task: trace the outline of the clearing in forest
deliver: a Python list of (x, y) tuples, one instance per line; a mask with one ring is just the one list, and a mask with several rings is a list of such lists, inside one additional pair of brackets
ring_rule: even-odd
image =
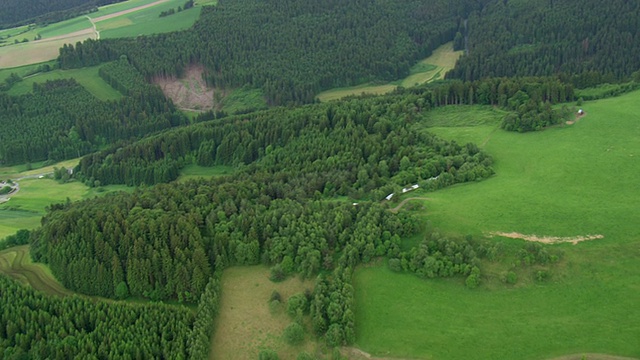
[(29, 252), (29, 245), (23, 245), (21, 246), (13, 247), (0, 252), (0, 274), (7, 276), (32, 287), (49, 295), (67, 296), (74, 294), (62, 286), (53, 276), (50, 271), (45, 265), (41, 264), (32, 263)]
[(453, 51), (453, 43), (451, 42), (441, 46), (433, 51), (432, 55), (413, 66), (410, 71), (410, 75), (403, 79), (388, 83), (382, 84), (374, 84), (368, 83), (350, 87), (331, 89), (318, 94), (317, 98), (323, 102), (340, 99), (349, 96), (365, 94), (374, 94), (379, 95), (388, 93), (393, 91), (399, 86), (406, 87), (410, 87), (444, 78), (444, 74), (455, 66), (455, 62), (463, 53), (463, 51)]
[[(304, 351), (314, 351), (315, 343), (310, 340), (310, 326), (307, 326), (305, 341), (301, 346), (288, 346), (282, 338), (283, 331), (293, 321), (286, 313), (286, 301), (292, 294), (303, 293), (306, 289), (313, 290), (314, 285), (313, 281), (302, 281), (297, 278), (291, 278), (279, 283), (269, 281), (269, 268), (262, 266), (245, 266), (226, 269), (222, 277), (222, 296), (220, 306), (220, 312), (217, 318), (210, 359), (219, 360), (233, 360), (241, 357), (247, 359), (257, 359), (260, 349), (270, 349), (276, 351), (281, 359), (295, 359), (298, 353)], [(279, 292), (283, 300), (278, 308), (270, 309), (269, 299), (274, 290)]]
[[(204, 71), (203, 67), (194, 65), (186, 69), (184, 77), (179, 79), (174, 77), (156, 77), (152, 82), (160, 86), (165, 95), (171, 99), (177, 107), (183, 110), (202, 112), (213, 109), (215, 104), (217, 109), (220, 105), (219, 103), (214, 103), (214, 99), (224, 97), (224, 95), (221, 90), (215, 90), (207, 87), (203, 77)], [(217, 92), (222, 93), (213, 97)]]

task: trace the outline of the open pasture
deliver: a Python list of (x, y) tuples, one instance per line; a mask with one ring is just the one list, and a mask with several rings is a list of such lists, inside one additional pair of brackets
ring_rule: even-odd
[(453, 51), (453, 43), (451, 42), (441, 46), (433, 51), (432, 55), (427, 58), (422, 60), (412, 67), (410, 71), (410, 75), (403, 79), (388, 83), (382, 84), (363, 84), (351, 87), (331, 89), (318, 94), (317, 98), (323, 102), (340, 99), (349, 96), (355, 96), (363, 94), (372, 94), (379, 95), (388, 93), (394, 90), (399, 86), (406, 87), (411, 87), (443, 78), (445, 73), (454, 67), (457, 60), (462, 54), (462, 51)]
[(618, 97), (583, 104), (587, 115), (573, 125), (559, 126), (532, 133), (511, 133), (499, 129), (500, 114), (491, 115), (491, 108), (463, 107), (454, 110), (438, 109), (426, 116), (419, 128), (462, 143), (473, 141), (494, 157), (496, 174), (491, 178), (477, 183), (463, 184), (430, 193), (417, 193), (410, 196), (427, 196), (421, 216), (441, 233), (460, 236), (470, 234), (500, 242), (507, 248), (523, 244), (523, 240), (490, 236), (491, 232), (516, 232), (527, 235), (566, 237), (603, 235), (603, 237), (576, 244), (547, 245), (564, 252), (562, 261), (550, 267), (550, 278), (541, 284), (529, 277), (520, 278), (515, 286), (503, 284), (492, 273), (491, 264), (486, 264), (482, 285), (476, 290), (465, 289), (463, 279), (443, 280), (423, 280), (413, 275), (392, 273), (384, 267), (362, 268), (355, 273), (358, 328), (357, 345), (375, 356), (445, 359), (542, 359), (590, 353), (640, 357), (640, 312), (635, 310), (640, 294), (640, 232), (638, 228), (640, 188), (637, 184), (640, 123), (640, 91)]
[(0, 241), (20, 229), (34, 229), (40, 225), (40, 220), (45, 213), (45, 208), (54, 203), (64, 202), (68, 198), (73, 201), (98, 196), (115, 191), (130, 191), (134, 189), (121, 185), (112, 185), (96, 188), (90, 188), (80, 182), (70, 182), (63, 185), (49, 178), (37, 178), (41, 175), (52, 173), (54, 167), (61, 167), (72, 168), (78, 163), (79, 159), (72, 159), (52, 165), (31, 170), (25, 170), (24, 165), (0, 168), (0, 180), (12, 179), (18, 182), (20, 191), (11, 196), (9, 201), (0, 204)]
[[(286, 300), (292, 295), (303, 292), (307, 289), (312, 290), (314, 285), (312, 281), (302, 281), (297, 278), (290, 278), (282, 282), (274, 283), (269, 280), (269, 268), (262, 266), (245, 266), (226, 269), (222, 277), (222, 296), (220, 304), (220, 312), (217, 318), (210, 356), (211, 360), (225, 360), (238, 359), (241, 353), (243, 358), (250, 359), (257, 359), (260, 350), (269, 349), (276, 351), (282, 360), (295, 359), (298, 353), (303, 351), (312, 352), (316, 343), (310, 341), (310, 327), (307, 326), (306, 342), (297, 346), (288, 345), (282, 338), (283, 331), (292, 321), (286, 313)], [(269, 302), (271, 294), (274, 290), (279, 292), (283, 301), (274, 311), (270, 310)]]

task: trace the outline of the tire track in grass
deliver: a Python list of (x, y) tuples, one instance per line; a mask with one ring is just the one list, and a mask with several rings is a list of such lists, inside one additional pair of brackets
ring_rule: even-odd
[(73, 293), (65, 288), (54, 278), (50, 275), (39, 265), (31, 263), (28, 244), (22, 246), (14, 247), (0, 252), (0, 272), (12, 278), (29, 285), (35, 289), (50, 295), (63, 296), (71, 296)]

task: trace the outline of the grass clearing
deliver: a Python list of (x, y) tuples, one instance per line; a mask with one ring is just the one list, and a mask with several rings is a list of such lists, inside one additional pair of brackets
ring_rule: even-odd
[(213, 177), (229, 175), (235, 171), (234, 167), (231, 166), (221, 165), (210, 167), (205, 167), (194, 164), (191, 164), (186, 166), (181, 170), (180, 175), (177, 181), (185, 181), (195, 179), (205, 179)]
[[(312, 290), (314, 286), (313, 281), (302, 281), (297, 278), (291, 278), (279, 283), (274, 283), (269, 280), (269, 268), (262, 266), (249, 266), (247, 267), (233, 267), (225, 270), (222, 279), (222, 295), (219, 314), (217, 318), (210, 359), (218, 360), (237, 359), (241, 357), (247, 359), (257, 359), (259, 351), (266, 348), (276, 351), (281, 359), (295, 359), (298, 353), (304, 351), (313, 352), (317, 346), (310, 338), (311, 330), (309, 325), (306, 329), (306, 341), (298, 346), (288, 346), (281, 337), (284, 330), (292, 321), (285, 312), (286, 301), (290, 296), (308, 289)], [(272, 314), (269, 305), (270, 294), (275, 290), (281, 294), (283, 301), (279, 310)]]
[(395, 90), (399, 86), (406, 87), (410, 87), (437, 80), (443, 78), (445, 73), (453, 68), (457, 60), (463, 53), (463, 51), (453, 51), (453, 43), (450, 42), (441, 46), (434, 50), (431, 56), (419, 62), (410, 69), (410, 75), (403, 79), (384, 84), (363, 84), (351, 87), (337, 88), (328, 90), (318, 94), (317, 98), (323, 102), (337, 100), (349, 96), (356, 96), (364, 94), (372, 94), (379, 95), (388, 93)]
[(30, 257), (28, 244), (20, 246), (13, 247), (0, 252), (0, 273), (32, 287), (36, 290), (41, 291), (49, 295), (64, 296), (71, 296), (73, 293), (62, 286), (52, 275), (49, 268), (42, 264), (32, 262)]
[[(550, 245), (565, 252), (563, 260), (550, 268), (551, 280), (540, 284), (525, 276), (514, 286), (503, 285), (497, 278), (491, 264), (486, 266), (481, 287), (475, 290), (464, 288), (463, 279), (445, 280), (423, 280), (413, 275), (392, 273), (384, 267), (359, 268), (354, 279), (357, 300), (358, 346), (376, 356), (446, 359), (545, 359), (573, 354), (594, 353), (640, 357), (640, 312), (632, 310), (640, 297), (640, 264), (636, 261), (640, 255), (640, 232), (638, 228), (640, 188), (637, 184), (640, 123), (640, 92), (636, 91), (619, 97), (585, 103), (583, 107), (588, 115), (572, 126), (561, 126), (524, 134), (508, 132), (499, 129), (500, 114), (483, 107), (463, 107), (456, 109), (437, 109), (417, 127), (460, 142), (475, 141), (494, 157), (496, 175), (482, 182), (458, 185), (424, 195), (432, 199), (423, 202), (425, 209), (418, 213), (442, 233), (463, 236), (467, 234), (482, 237), (494, 232), (513, 232), (541, 236), (571, 237), (602, 234), (604, 238), (579, 243)], [(498, 236), (491, 239), (511, 248), (525, 242)]]
[(88, 91), (97, 98), (104, 101), (111, 100), (117, 100), (122, 98), (122, 94), (107, 83), (98, 74), (100, 66), (95, 66), (86, 68), (66, 70), (56, 70), (44, 73), (40, 73), (22, 80), (14, 85), (7, 93), (11, 95), (21, 95), (31, 92), (33, 87), (33, 83), (42, 83), (49, 80), (53, 80), (73, 78)]

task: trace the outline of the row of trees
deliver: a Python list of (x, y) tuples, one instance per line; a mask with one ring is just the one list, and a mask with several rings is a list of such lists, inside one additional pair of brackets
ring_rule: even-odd
[(473, 12), (468, 19), (468, 54), (462, 57), (447, 77), (468, 80), (505, 76), (550, 76), (558, 73), (572, 80), (578, 88), (593, 86), (599, 83), (628, 79), (632, 73), (640, 68), (640, 60), (636, 55), (640, 50), (640, 33), (638, 23), (640, 15), (640, 3), (623, 0), (615, 0), (604, 6), (597, 0), (577, 1), (556, 1), (538, 0), (523, 2), (522, 1), (491, 1), (482, 11)]

